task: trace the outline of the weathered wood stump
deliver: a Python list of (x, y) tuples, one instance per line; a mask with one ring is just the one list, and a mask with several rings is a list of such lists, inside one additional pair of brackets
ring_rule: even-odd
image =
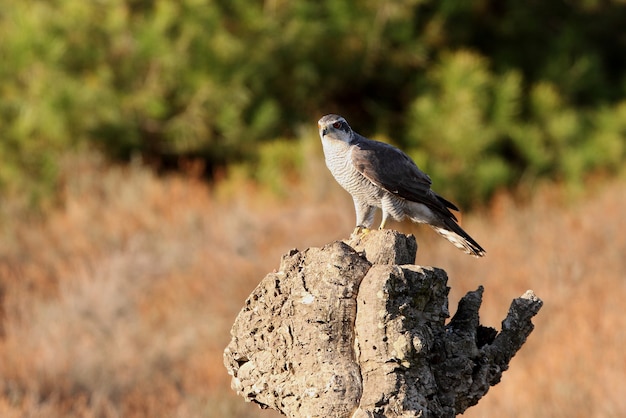
[(268, 274), (247, 299), (231, 330), (232, 339), (224, 353), (225, 365), (232, 376), (232, 387), (247, 400), (276, 410), (291, 417), (452, 417), (475, 405), (491, 386), (499, 382), (511, 359), (521, 347), (533, 328), (531, 320), (543, 304), (531, 291), (514, 300), (500, 332), (480, 325), (478, 312), (482, 299), (482, 286), (461, 298), (457, 312), (449, 324), (447, 274), (441, 269), (413, 265), (417, 246), (414, 238), (389, 230), (371, 232), (363, 237), (347, 242), (337, 242), (303, 251), (292, 250), (283, 258), (278, 272)]

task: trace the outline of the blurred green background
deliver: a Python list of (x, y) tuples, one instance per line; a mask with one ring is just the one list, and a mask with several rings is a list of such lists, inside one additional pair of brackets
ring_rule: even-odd
[(3, 0), (0, 7), (0, 190), (4, 195), (21, 194), (34, 206), (54, 194), (59, 182), (58, 165), (64, 154), (97, 148), (115, 160), (128, 160), (138, 156), (163, 168), (177, 168), (181, 159), (201, 159), (208, 177), (234, 163), (250, 167), (250, 176), (270, 172), (281, 175), (280, 170), (263, 170), (263, 165), (275, 165), (278, 159), (302, 162), (302, 147), (292, 146), (326, 113), (341, 113), (358, 132), (394, 143), (406, 150), (436, 183), (438, 192), (449, 193), (464, 206), (486, 201), (496, 191), (547, 179), (575, 185), (588, 174), (619, 172), (626, 159), (626, 2), (616, 0), (546, 1), (506, 1), (402, 0), (394, 1), (218, 0), (144, 1), (139, 0), (47, 1)]

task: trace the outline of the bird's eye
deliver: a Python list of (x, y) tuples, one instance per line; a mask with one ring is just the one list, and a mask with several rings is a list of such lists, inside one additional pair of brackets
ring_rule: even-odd
[(341, 122), (335, 122), (334, 121), (333, 126), (335, 129), (339, 129), (341, 126)]

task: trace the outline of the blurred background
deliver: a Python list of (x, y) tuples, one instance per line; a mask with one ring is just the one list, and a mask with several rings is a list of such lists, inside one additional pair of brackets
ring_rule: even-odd
[(389, 225), (419, 238), (418, 264), (439, 266), (449, 273), (451, 314), (460, 296), (484, 284), (483, 323), (499, 329), (511, 300), (531, 287), (546, 304), (535, 319), (536, 328), (501, 380), (466, 416), (618, 417), (626, 415), (626, 320), (621, 309), (626, 293), (626, 29), (626, 4), (623, 0), (543, 1), (364, 0), (288, 1), (4, 0), (0, 5), (0, 417), (277, 417), (235, 396), (221, 354), (230, 339), (229, 330), (247, 295), (289, 249), (323, 245), (348, 236), (355, 225), (352, 201), (326, 171), (315, 123), (325, 113), (342, 113), (358, 133), (402, 147), (433, 179), (433, 189), (463, 207), (463, 226), (487, 251), (486, 259), (469, 258), (428, 229), (406, 223)]

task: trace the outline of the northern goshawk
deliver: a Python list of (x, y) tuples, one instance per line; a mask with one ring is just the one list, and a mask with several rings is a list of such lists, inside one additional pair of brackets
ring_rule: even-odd
[(432, 191), (430, 177), (419, 169), (409, 156), (394, 146), (366, 138), (353, 131), (345, 119), (339, 115), (329, 114), (319, 120), (318, 125), (327, 167), (341, 186), (352, 195), (356, 212), (356, 227), (353, 234), (358, 234), (372, 227), (376, 208), (382, 209), (382, 219), (379, 229), (383, 228), (390, 217), (398, 221), (407, 217), (413, 221), (427, 224), (457, 247), (469, 254), (480, 257), (485, 255), (485, 250), (458, 225), (457, 219), (450, 209), (459, 211), (455, 205)]

